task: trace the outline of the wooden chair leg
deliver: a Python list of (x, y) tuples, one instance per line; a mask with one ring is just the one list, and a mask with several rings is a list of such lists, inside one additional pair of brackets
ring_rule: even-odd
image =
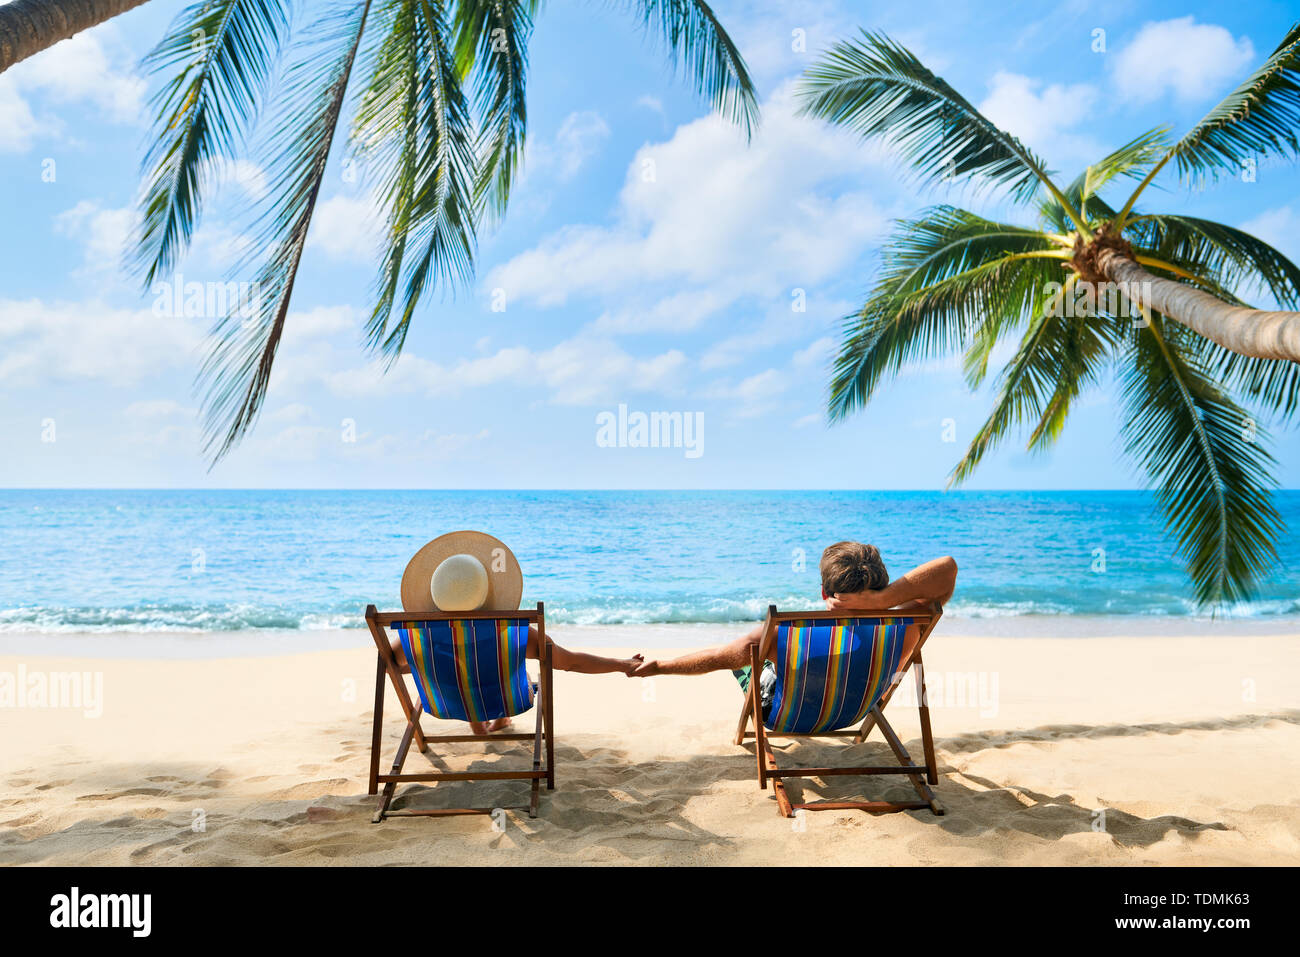
[[(408, 752), (419, 721), (409, 721), (402, 738), (390, 773), (396, 775), (400, 773)], [(372, 823), (379, 823), (385, 818), (395, 793), (396, 781), (390, 781), (385, 784), (380, 804), (372, 819)]]
[(764, 722), (761, 716), (760, 678), (761, 674), (761, 665), (758, 646), (753, 646), (751, 650), (751, 674), (748, 691), (749, 707), (755, 718), (755, 748), (759, 787), (765, 790), (767, 785), (766, 766), (766, 755), (767, 745)]
[(548, 638), (545, 668), (545, 681), (543, 694), (544, 710), (543, 718), (545, 727), (544, 736), (546, 755), (546, 774), (547, 790), (554, 790), (555, 786), (553, 683), (553, 668)]
[[(537, 711), (534, 744), (533, 767), (534, 772), (541, 772), (542, 768), (543, 718), (544, 709), (541, 700), (535, 689), (534, 693), (537, 700)], [(542, 778), (540, 774), (531, 780), (531, 792), (529, 810), (529, 818), (536, 818), (539, 805), (539, 798), (540, 786)]]
[(369, 775), (368, 792), (371, 796), (378, 792), (378, 779), (382, 731), (384, 698), (385, 692), (385, 665), (382, 657), (377, 656), (377, 666)]
[(938, 783), (937, 764), (934, 749), (934, 745), (928, 705), (928, 699), (924, 679), (924, 667), (918, 650), (915, 656), (915, 670), (923, 746), (923, 750), (926, 761), (928, 783), (934, 785)]
[[(749, 689), (746, 689), (745, 698), (734, 741), (735, 745), (743, 745), (746, 731), (753, 706), (752, 696)], [(754, 680), (751, 672), (751, 686)]]
[(875, 722), (874, 714), (869, 711), (862, 725), (854, 739), (855, 744), (863, 743), (866, 738), (874, 728)]
[[(876, 716), (876, 723), (880, 726), (882, 733), (894, 754), (901, 764), (911, 766), (913, 762), (909, 754), (893, 729), (876, 705), (873, 709)], [(918, 774), (908, 774), (907, 776), (920, 796), (928, 805), (933, 814), (944, 815), (944, 809), (934, 794)]]

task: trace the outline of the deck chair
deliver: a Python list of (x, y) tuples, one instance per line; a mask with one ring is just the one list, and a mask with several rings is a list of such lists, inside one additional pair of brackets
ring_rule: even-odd
[[(440, 613), (379, 613), (374, 605), (368, 606), (365, 617), (378, 651), (368, 793), (374, 796), (383, 784), (383, 794), (372, 821), (378, 823), (391, 816), (438, 816), (492, 813), (496, 808), (392, 809), (396, 788), (399, 783), (517, 779), (532, 781), (528, 815), (536, 818), (542, 780), (549, 791), (554, 789), (554, 753), (551, 643), (545, 632), (543, 604), (539, 602), (535, 610)], [(426, 753), (430, 743), (533, 741), (532, 768), (506, 771), (401, 773), (413, 740), (418, 750)], [(525, 713), (536, 705), (537, 718), (534, 733), (513, 733), (426, 735), (420, 725), (422, 711), (440, 719), (482, 721)], [(407, 723), (389, 774), (379, 774), (385, 686), (391, 683)], [(412, 702), (388, 636), (389, 627), (399, 636), (420, 700), (420, 709)], [(539, 635), (539, 684), (531, 682), (525, 666), (529, 626), (535, 624)]]
[[(770, 605), (762, 636), (752, 652), (750, 679), (734, 743), (740, 745), (748, 737), (755, 737), (759, 786), (765, 790), (771, 779), (780, 815), (793, 818), (795, 811), (857, 809), (874, 813), (928, 808), (938, 816), (945, 811), (927, 784), (939, 783), (924, 683), (921, 648), (943, 613), (937, 604), (924, 611), (855, 611), (852, 617), (828, 612), (780, 612)], [(853, 738), (859, 744), (878, 725), (900, 765), (785, 769), (778, 767), (769, 743), (769, 738)], [(787, 777), (906, 774), (921, 800), (905, 802), (870, 801), (791, 804), (783, 782)], [(925, 765), (916, 765), (882, 712), (910, 666), (916, 677)], [(749, 718), (761, 714), (761, 669), (768, 657), (775, 661), (776, 684), (768, 715), (755, 721), (755, 731), (747, 731)], [(911, 625), (919, 627), (919, 638), (907, 661), (901, 660), (905, 634)]]

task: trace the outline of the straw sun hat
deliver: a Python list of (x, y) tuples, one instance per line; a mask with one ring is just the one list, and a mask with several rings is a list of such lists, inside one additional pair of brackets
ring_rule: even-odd
[(464, 530), (444, 534), (424, 545), (409, 561), (402, 578), (400, 592), (403, 610), (409, 612), (489, 610), (518, 610), (522, 592), (522, 573), (518, 562), (508, 547), (495, 537), (481, 532)]

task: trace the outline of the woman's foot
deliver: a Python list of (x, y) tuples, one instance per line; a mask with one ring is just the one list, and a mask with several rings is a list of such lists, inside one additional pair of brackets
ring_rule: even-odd
[(488, 722), (469, 722), (472, 733), (477, 734), (488, 734), (507, 729), (512, 726), (510, 717), (501, 717)]

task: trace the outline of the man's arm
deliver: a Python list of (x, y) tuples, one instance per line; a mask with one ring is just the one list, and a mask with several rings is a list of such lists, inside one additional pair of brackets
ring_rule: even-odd
[(892, 608), (914, 603), (936, 602), (942, 606), (949, 600), (954, 592), (958, 568), (954, 559), (949, 555), (924, 563), (892, 581), (884, 589), (834, 595), (826, 599), (827, 608), (833, 611), (845, 609), (872, 608)]

